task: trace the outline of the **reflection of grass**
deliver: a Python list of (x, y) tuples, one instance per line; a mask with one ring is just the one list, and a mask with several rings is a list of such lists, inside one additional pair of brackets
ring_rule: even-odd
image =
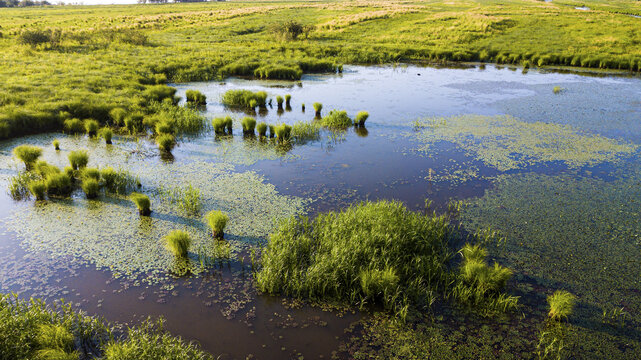
[(486, 116), (469, 115), (446, 118), (432, 119), (416, 122), (415, 127), (416, 131), (413, 136), (423, 144), (418, 151), (430, 154), (435, 143), (442, 141), (454, 142), (469, 154), (497, 169), (503, 171), (522, 168), (543, 162), (560, 161), (573, 168), (594, 165), (602, 162), (615, 161), (621, 156), (630, 155), (636, 151), (637, 146), (621, 142), (601, 136), (582, 134), (570, 126), (539, 122), (535, 123), (524, 122), (510, 116)]

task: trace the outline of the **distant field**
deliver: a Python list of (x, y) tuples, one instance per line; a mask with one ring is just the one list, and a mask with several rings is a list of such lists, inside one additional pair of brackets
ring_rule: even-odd
[[(110, 110), (118, 106), (131, 110), (140, 105), (140, 94), (151, 84), (218, 79), (234, 74), (269, 78), (295, 78), (306, 72), (335, 71), (340, 64), (372, 64), (402, 62), (482, 61), (530, 66), (560, 65), (640, 71), (641, 65), (641, 17), (641, 1), (489, 1), (443, 1), (401, 2), (374, 1), (332, 2), (292, 1), (218, 2), (153, 5), (86, 6), (1, 9), (0, 17), (0, 138), (15, 137), (26, 133), (59, 130), (65, 117), (92, 118), (108, 124)], [(292, 40), (286, 26), (290, 20), (302, 26), (300, 36)], [(576, 10), (584, 4), (591, 10)]]

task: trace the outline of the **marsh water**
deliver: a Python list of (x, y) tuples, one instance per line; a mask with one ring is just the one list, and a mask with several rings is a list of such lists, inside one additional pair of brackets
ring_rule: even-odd
[[(584, 342), (572, 350), (578, 358), (597, 357), (638, 358), (641, 354), (641, 251), (639, 146), (641, 142), (641, 78), (608, 74), (581, 74), (475, 65), (455, 69), (412, 66), (376, 67), (346, 66), (342, 74), (306, 75), (299, 82), (232, 79), (221, 82), (175, 84), (179, 97), (192, 88), (207, 95), (206, 117), (232, 114), (236, 120), (233, 138), (216, 138), (212, 131), (180, 139), (171, 159), (161, 157), (152, 142), (119, 136), (111, 147), (88, 137), (47, 134), (0, 142), (0, 185), (5, 188), (22, 167), (10, 154), (13, 147), (25, 143), (45, 147), (44, 160), (64, 167), (70, 150), (89, 149), (89, 166), (122, 168), (139, 177), (143, 191), (151, 196), (154, 211), (150, 220), (140, 220), (131, 203), (121, 196), (103, 196), (98, 200), (87, 200), (78, 192), (71, 201), (13, 201), (5, 191), (0, 195), (0, 291), (69, 301), (85, 311), (122, 323), (134, 323), (148, 316), (164, 316), (167, 329), (224, 358), (313, 358), (350, 357), (338, 349), (352, 335), (345, 331), (369, 313), (259, 294), (253, 286), (249, 250), (260, 247), (279, 221), (292, 215), (339, 209), (362, 200), (398, 199), (414, 210), (444, 210), (451, 200), (466, 201), (459, 220), (467, 231), (490, 227), (504, 233), (507, 242), (490, 250), (494, 259), (516, 271), (508, 291), (522, 296), (530, 326), (522, 330), (525, 337), (534, 337), (545, 313), (545, 296), (557, 289), (568, 289), (580, 298), (576, 314), (570, 321)], [(200, 254), (191, 254), (192, 276), (172, 276), (171, 260), (159, 239), (174, 228), (186, 228), (195, 236), (198, 249), (210, 246), (201, 216), (184, 214), (162, 196), (162, 189), (180, 188), (191, 184), (202, 191), (203, 211), (220, 208), (231, 215), (227, 236), (233, 256), (203, 266)], [(323, 115), (333, 109), (346, 110), (351, 117), (363, 109), (371, 114), (364, 128), (350, 128), (343, 132), (321, 130), (320, 138), (286, 148), (242, 136), (238, 119), (250, 115), (270, 124), (314, 121), (313, 102), (323, 103)], [(247, 114), (223, 107), (220, 98), (229, 89), (265, 90), (274, 101), (265, 111)], [(277, 109), (275, 96), (292, 94), (291, 108)], [(612, 344), (603, 354), (594, 353), (595, 344)], [(55, 137), (62, 142), (59, 153), (50, 144)]]

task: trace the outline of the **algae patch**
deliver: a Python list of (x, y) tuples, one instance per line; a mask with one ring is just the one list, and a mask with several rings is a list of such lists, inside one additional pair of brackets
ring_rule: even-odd
[(523, 169), (529, 166), (547, 162), (562, 162), (569, 168), (578, 168), (616, 160), (620, 157), (631, 156), (639, 148), (635, 145), (621, 142), (598, 135), (583, 133), (568, 125), (538, 122), (525, 122), (508, 115), (496, 116), (465, 115), (452, 117), (419, 120), (414, 123), (416, 132), (409, 134), (421, 144), (417, 150), (421, 154), (433, 155), (436, 151), (436, 144), (443, 141), (453, 143), (461, 148), (470, 156), (500, 171)]

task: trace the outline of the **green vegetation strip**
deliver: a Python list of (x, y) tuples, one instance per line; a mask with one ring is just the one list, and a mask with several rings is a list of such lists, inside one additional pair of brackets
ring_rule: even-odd
[(124, 360), (128, 359), (151, 360), (161, 359), (170, 360), (205, 360), (214, 358), (199, 349), (196, 345), (184, 341), (178, 337), (174, 337), (162, 329), (162, 322), (152, 322), (148, 320), (136, 327), (130, 328), (123, 337), (122, 331), (101, 319), (87, 316), (65, 304), (49, 306), (37, 299), (23, 300), (13, 295), (0, 294), (0, 355), (2, 359), (26, 360), (31, 359), (48, 359), (65, 360), (80, 359)]
[(621, 157), (633, 155), (637, 149), (636, 145), (621, 142), (598, 135), (586, 134), (578, 131), (570, 126), (539, 122), (529, 123), (507, 115), (497, 116), (466, 115), (446, 118), (438, 118), (415, 121), (415, 132), (408, 135), (421, 143), (417, 152), (434, 156), (437, 143), (443, 141), (454, 143), (465, 151), (467, 155), (501, 171), (520, 169), (546, 162), (561, 162), (570, 168), (576, 168), (614, 161)]

